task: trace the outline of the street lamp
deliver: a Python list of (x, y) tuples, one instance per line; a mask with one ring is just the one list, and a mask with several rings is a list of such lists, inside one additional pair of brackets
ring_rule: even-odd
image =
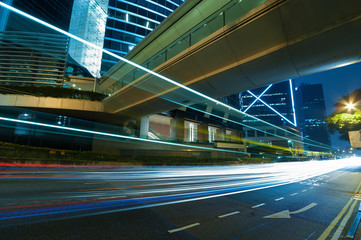
[(346, 107), (348, 110), (352, 110), (355, 106), (356, 105), (352, 103), (348, 103), (347, 102)]

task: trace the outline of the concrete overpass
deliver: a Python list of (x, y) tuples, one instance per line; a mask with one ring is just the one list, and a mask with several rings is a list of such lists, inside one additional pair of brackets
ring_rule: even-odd
[[(170, 78), (212, 97), (221, 97), (287, 79), (300, 77), (361, 61), (361, 48), (359, 41), (361, 34), (361, 1), (355, 0), (344, 1), (334, 0), (278, 0), (208, 1), (188, 1), (155, 30), (129, 54), (127, 58)], [(120, 62), (109, 71), (101, 80), (98, 89), (112, 95), (104, 100), (104, 110), (121, 118), (138, 117), (178, 108), (178, 104), (168, 102), (160, 97), (170, 98), (180, 103), (185, 96), (185, 90), (178, 90), (168, 83)], [(203, 99), (193, 98), (189, 101), (183, 99), (184, 104), (197, 103)]]

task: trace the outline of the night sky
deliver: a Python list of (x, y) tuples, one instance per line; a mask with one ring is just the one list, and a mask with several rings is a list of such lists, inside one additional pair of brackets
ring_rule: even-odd
[[(311, 84), (321, 83), (323, 86), (327, 115), (331, 114), (336, 108), (333, 106), (337, 101), (338, 99), (351, 93), (355, 90), (361, 88), (361, 63), (358, 63), (347, 66), (307, 76), (295, 79), (297, 85), (303, 82)], [(350, 146), (348, 142), (339, 140), (338, 135), (334, 134), (335, 135), (331, 135), (331, 142), (334, 147), (348, 147)]]

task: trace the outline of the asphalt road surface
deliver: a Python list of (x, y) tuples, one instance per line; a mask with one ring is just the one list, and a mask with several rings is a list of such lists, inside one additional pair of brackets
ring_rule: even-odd
[(236, 166), (172, 167), (101, 167), (22, 165), (0, 164), (0, 239), (14, 240), (19, 239), (205, 239), (325, 239), (345, 239), (358, 212), (361, 198), (361, 158), (352, 159)]

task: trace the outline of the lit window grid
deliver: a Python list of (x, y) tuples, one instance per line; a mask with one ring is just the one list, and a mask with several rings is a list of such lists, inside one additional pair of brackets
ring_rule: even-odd
[[(260, 98), (263, 96), (268, 96), (264, 93), (272, 86), (272, 84), (265, 89), (259, 96), (257, 96), (250, 91), (248, 90), (247, 92), (253, 96), (255, 98), (256, 98), (244, 112), (245, 113), (248, 109), (252, 107), (252, 106), (255, 102), (259, 101), (283, 118), (285, 120), (291, 124), (295, 126), (297, 126), (296, 118), (295, 113), (293, 89), (292, 84), (292, 80), (289, 80), (290, 90), (292, 107), (293, 117), (293, 122), (292, 122), (284, 116), (285, 115), (280, 113)], [(283, 95), (283, 93), (277, 93), (275, 94), (270, 94), (273, 95)]]
[[(160, 22), (142, 15), (133, 13), (132, 12), (121, 9), (115, 7), (109, 6), (108, 9), (111, 10), (124, 13), (124, 14), (128, 13), (130, 15), (144, 19), (144, 20), (152, 22), (156, 24), (160, 24)], [(114, 17), (113, 15), (112, 17)], [(116, 16), (115, 18), (117, 18)], [(118, 19), (120, 19), (119, 17)]]
[(148, 8), (140, 5), (138, 4), (133, 3), (126, 0), (117, 0), (117, 1), (125, 3), (133, 6), (139, 8), (143, 9), (152, 13), (156, 14), (165, 18), (168, 16), (163, 14), (162, 14), (158, 12)]
[(147, 30), (152, 31), (153, 29), (146, 26), (141, 25), (128, 20), (129, 21), (113, 17), (108, 17), (108, 19), (113, 19), (111, 20), (122, 22), (126, 24), (134, 25), (134, 26), (143, 28)]
[[(137, 45), (132, 42), (130, 42), (122, 40), (115, 39), (113, 38), (105, 37), (104, 39), (106, 40), (115, 42), (125, 44), (129, 47), (130, 46), (135, 46)], [(111, 49), (115, 51), (117, 50), (113, 49)]]
[(107, 31), (108, 30), (117, 31), (122, 33), (131, 35), (137, 37), (141, 38), (145, 38), (145, 36), (141, 35), (131, 32), (116, 28), (108, 26), (106, 26)]
[(163, 5), (151, 0), (145, 0), (148, 2), (155, 5), (165, 9), (166, 10), (172, 12), (175, 10), (173, 9), (171, 9)]

